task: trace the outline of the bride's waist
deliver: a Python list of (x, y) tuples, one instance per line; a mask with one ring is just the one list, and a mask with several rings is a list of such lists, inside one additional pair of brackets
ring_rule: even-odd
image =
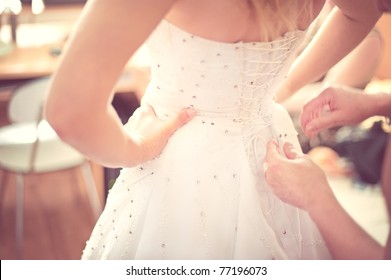
[(213, 96), (208, 99), (198, 100), (201, 98), (175, 97), (156, 95), (150, 95), (146, 94), (141, 102), (153, 107), (158, 117), (163, 119), (177, 113), (180, 110), (184, 108), (191, 108), (195, 109), (197, 113), (197, 117), (208, 119), (216, 119), (228, 121), (233, 123), (244, 124), (260, 123), (271, 124), (271, 118), (274, 108), (274, 101), (270, 100), (242, 100), (237, 98), (231, 99), (229, 97), (216, 99)]
[(161, 102), (145, 102), (149, 105), (153, 107), (156, 114), (160, 119), (164, 119), (174, 115), (184, 108), (193, 108), (196, 112), (196, 118), (211, 122), (216, 121), (227, 123), (231, 123), (233, 125), (252, 125), (259, 124), (270, 125), (272, 122), (273, 109), (271, 107), (267, 109), (259, 110), (259, 108), (227, 107), (217, 106), (200, 106), (178, 102), (175, 104), (170, 103), (169, 105), (162, 104)]

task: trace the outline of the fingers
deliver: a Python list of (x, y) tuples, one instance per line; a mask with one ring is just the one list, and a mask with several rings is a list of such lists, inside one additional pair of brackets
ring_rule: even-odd
[(338, 121), (340, 118), (340, 113), (336, 106), (334, 98), (334, 88), (327, 88), (317, 97), (313, 99), (304, 106), (301, 116), (301, 125), (304, 132), (306, 136), (311, 137), (315, 136), (316, 134), (325, 129), (339, 125)]
[[(283, 160), (284, 158), (281, 154), (278, 147), (276, 142), (274, 141), (269, 141), (266, 148), (266, 153), (265, 160), (267, 163), (271, 163), (276, 161), (279, 160)], [(287, 159), (291, 159), (290, 160), (298, 158), (303, 156), (303, 154), (302, 153), (297, 151), (293, 144), (289, 142), (285, 142), (282, 148)]]
[(330, 111), (333, 106), (333, 92), (331, 88), (326, 88), (323, 92), (316, 97), (310, 101), (305, 105), (304, 106), (301, 115), (301, 125), (303, 128), (307, 126), (309, 122), (313, 121), (312, 120), (317, 118), (326, 112)]
[(288, 160), (289, 159), (294, 159), (298, 158), (302, 156), (302, 154), (297, 152), (297, 151), (291, 143), (287, 142), (285, 142), (283, 148), (285, 154)]
[(312, 137), (323, 130), (340, 125), (338, 121), (340, 118), (339, 114), (336, 112), (329, 112), (331, 113), (324, 114), (315, 118), (310, 121), (306, 125), (302, 127), (303, 131), (308, 137)]
[(176, 131), (177, 129), (181, 127), (192, 119), (197, 113), (195, 109), (191, 108), (184, 108), (177, 113), (170, 117), (165, 122), (165, 128), (168, 134), (170, 135)]
[(282, 166), (286, 166), (286, 164), (289, 164), (289, 161), (305, 157), (303, 153), (297, 151), (295, 147), (289, 142), (285, 142), (282, 148), (285, 156), (280, 154), (279, 148), (274, 141), (267, 142), (265, 161), (263, 165), (264, 173), (268, 181), (267, 173), (271, 168), (271, 174), (276, 173), (274, 172), (279, 172)]
[(277, 145), (275, 141), (270, 141), (267, 143), (266, 150), (265, 160), (263, 164), (263, 169), (264, 175), (267, 181), (269, 181), (268, 175), (269, 165), (281, 158)]
[(191, 120), (193, 119), (193, 118), (197, 113), (197, 111), (195, 109), (191, 108), (185, 108), (181, 110), (180, 110), (176, 116), (174, 116), (174, 122), (173, 120), (174, 125), (173, 126), (177, 128), (178, 128), (185, 124)]
[(277, 145), (275, 141), (269, 141), (267, 144), (266, 151), (265, 162), (269, 164), (277, 160), (282, 158)]
[(318, 116), (323, 106), (323, 101), (321, 98), (317, 97), (308, 102), (303, 108), (301, 115), (301, 125), (303, 128), (306, 127), (309, 122), (313, 119)]

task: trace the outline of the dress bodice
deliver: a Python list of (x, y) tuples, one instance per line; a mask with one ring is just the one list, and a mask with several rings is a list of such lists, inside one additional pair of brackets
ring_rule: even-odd
[(237, 121), (269, 118), (269, 109), (278, 85), (280, 85), (285, 76), (294, 57), (294, 51), (303, 34), (302, 30), (290, 32), (270, 42), (247, 42), (227, 43), (215, 41), (191, 34), (177, 27), (166, 20), (163, 20), (148, 40), (148, 44), (152, 63), (151, 68), (151, 82), (146, 95), (146, 100), (150, 100), (156, 111), (165, 114), (169, 114), (182, 108), (190, 106), (195, 108), (200, 115), (227, 118)]

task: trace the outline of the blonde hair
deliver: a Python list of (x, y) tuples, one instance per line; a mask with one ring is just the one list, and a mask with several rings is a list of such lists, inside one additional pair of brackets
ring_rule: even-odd
[(282, 32), (292, 31), (299, 28), (298, 23), (299, 17), (300, 20), (309, 21), (312, 17), (312, 0), (248, 0), (250, 6), (253, 10), (256, 18), (259, 23), (262, 38), (265, 40), (271, 40), (279, 36)]

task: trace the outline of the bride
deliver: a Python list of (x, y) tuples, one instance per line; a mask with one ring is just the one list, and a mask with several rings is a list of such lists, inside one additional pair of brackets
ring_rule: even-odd
[[(93, 231), (82, 256), (83, 259), (321, 259), (330, 258), (329, 252), (313, 223), (305, 212), (284, 203), (273, 194), (267, 184), (262, 169), (267, 142), (273, 139), (281, 143), (288, 140), (298, 145), (296, 134), (288, 114), (274, 101), (277, 91), (286, 94), (313, 80), (357, 44), (365, 32), (346, 38), (340, 36), (350, 31), (348, 23), (355, 18), (360, 25), (362, 17), (379, 18), (377, 8), (366, 1), (358, 1), (353, 8), (344, 1), (334, 1), (342, 10), (337, 9), (324, 32), (307, 56), (316, 58), (316, 62), (295, 71), (300, 77), (295, 83), (283, 84), (298, 46), (305, 35), (305, 31), (322, 8), (324, 1), (318, 0), (273, 1), (257, 0), (159, 0), (117, 0), (92, 0), (87, 3), (76, 30), (68, 43), (60, 65), (53, 78), (45, 110), (48, 120), (61, 137), (94, 161), (106, 166), (123, 168), (109, 194), (106, 206)], [(144, 41), (148, 46), (152, 60), (150, 82), (140, 106), (123, 127), (110, 104), (114, 85), (127, 61)], [(329, 43), (344, 39), (346, 44)], [(331, 44), (333, 52), (324, 51)]]

